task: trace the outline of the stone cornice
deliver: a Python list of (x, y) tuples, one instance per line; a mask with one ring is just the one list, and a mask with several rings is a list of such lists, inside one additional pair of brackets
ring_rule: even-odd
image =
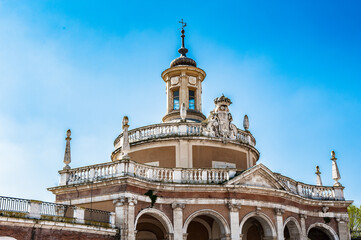
[(206, 75), (205, 71), (200, 68), (191, 66), (174, 66), (176, 67), (169, 68), (163, 71), (161, 75), (161, 76), (165, 82), (166, 81), (165, 78), (167, 74), (174, 72), (178, 72), (185, 71), (194, 72), (194, 71), (200, 74), (201, 74), (202, 78), (201, 77), (202, 82), (203, 80), (206, 76)]

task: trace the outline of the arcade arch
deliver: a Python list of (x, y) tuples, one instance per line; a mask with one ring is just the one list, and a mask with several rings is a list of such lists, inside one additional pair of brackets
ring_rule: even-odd
[(209, 209), (200, 210), (195, 212), (188, 217), (185, 222), (183, 228), (183, 234), (187, 236), (187, 240), (224, 240), (230, 233), (230, 229), (228, 224), (224, 217), (216, 211)]
[(276, 236), (276, 231), (274, 226), (272, 222), (266, 214), (259, 212), (252, 212), (245, 216), (242, 220), (240, 224), (240, 229), (241, 239), (244, 240), (267, 240), (274, 239)]
[(339, 240), (339, 239), (336, 232), (333, 229), (333, 228), (325, 224), (321, 223), (317, 223), (313, 224), (308, 228), (307, 235), (310, 240)]
[(301, 238), (301, 228), (297, 220), (293, 217), (288, 217), (290, 218), (287, 218), (284, 224), (284, 236), (285, 240), (300, 240)]
[(170, 239), (170, 236), (173, 235), (173, 228), (171, 223), (169, 219), (165, 214), (158, 210), (152, 208), (144, 209), (138, 213), (135, 223), (137, 233), (136, 234), (136, 240), (159, 240)]

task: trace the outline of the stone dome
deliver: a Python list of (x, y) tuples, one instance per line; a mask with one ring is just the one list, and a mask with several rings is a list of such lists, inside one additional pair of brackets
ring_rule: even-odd
[(171, 62), (170, 67), (181, 66), (179, 65), (192, 66), (196, 67), (197, 66), (196, 62), (192, 59), (185, 56), (181, 56), (175, 59)]

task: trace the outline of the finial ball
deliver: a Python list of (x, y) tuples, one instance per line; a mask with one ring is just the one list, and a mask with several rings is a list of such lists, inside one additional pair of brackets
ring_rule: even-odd
[(67, 137), (70, 137), (71, 135), (71, 130), (69, 128), (67, 131)]
[(122, 124), (123, 128), (124, 126), (128, 126), (128, 124), (129, 120), (127, 116), (124, 116), (123, 119)]
[(334, 156), (336, 156), (334, 151), (331, 151), (331, 159), (335, 159), (336, 157)]

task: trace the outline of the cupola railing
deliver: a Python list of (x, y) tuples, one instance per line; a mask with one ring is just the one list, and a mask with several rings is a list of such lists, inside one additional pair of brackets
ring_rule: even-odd
[[(240, 129), (237, 130), (237, 134), (226, 138), (218, 136), (209, 132), (206, 128), (206, 124), (198, 123), (181, 123), (166, 123), (150, 125), (130, 130), (128, 134), (129, 138), (129, 143), (134, 143), (147, 140), (164, 138), (175, 137), (190, 137), (195, 136), (204, 137), (212, 139), (218, 139), (222, 140), (233, 141), (239, 143), (247, 144), (253, 147), (256, 145), (255, 139), (249, 131), (244, 131)], [(123, 132), (115, 139), (114, 144), (115, 148), (119, 148), (122, 144), (123, 140)]]

